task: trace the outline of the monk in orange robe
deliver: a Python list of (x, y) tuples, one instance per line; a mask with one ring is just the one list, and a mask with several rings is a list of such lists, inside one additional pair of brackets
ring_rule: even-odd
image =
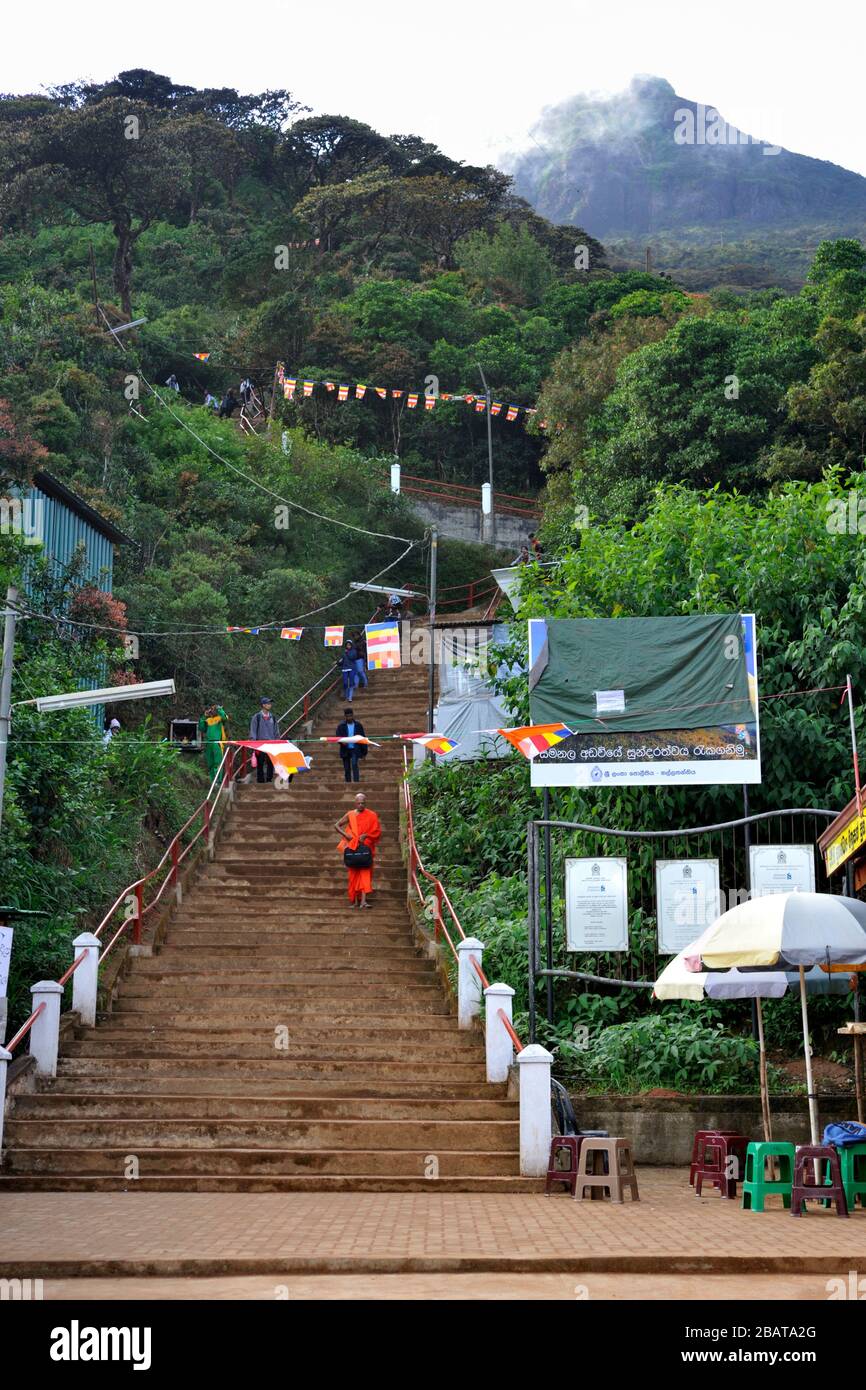
[[(376, 847), (382, 835), (382, 828), (377, 814), (366, 808), (366, 799), (362, 792), (355, 797), (355, 809), (345, 815), (334, 825), (342, 837), (338, 848), (341, 854), (347, 849), (355, 850), (363, 845), (368, 845), (375, 860)], [(348, 894), (350, 902), (359, 908), (368, 908), (367, 895), (372, 889), (373, 863), (367, 868), (352, 868), (347, 866), (348, 878)]]

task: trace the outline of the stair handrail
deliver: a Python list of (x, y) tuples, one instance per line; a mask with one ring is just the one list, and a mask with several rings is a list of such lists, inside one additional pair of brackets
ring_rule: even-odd
[[(437, 942), (444, 936), (455, 959), (459, 963), (458, 951), (445, 924), (442, 912), (443, 903), (447, 909), (454, 927), (464, 942), (467, 938), (447, 891), (439, 878), (424, 866), (417, 845), (414, 829), (414, 811), (409, 776), (408, 748), (403, 748), (404, 773), (402, 782), (409, 856), (408, 873), (410, 884), (415, 890), (422, 908), (429, 910), (428, 902), (425, 898), (418, 880), (418, 870), (434, 887), (435, 897), (434, 920), (434, 936)], [(501, 1008), (497, 1014), (513, 1040), (518, 1053), (525, 1047)], [(471, 955), (470, 960), (483, 989), (490, 988), (490, 983), (479, 962)]]
[[(128, 912), (119, 928), (97, 960), (100, 965), (123, 934), (133, 926), (132, 944), (140, 944), (144, 917), (158, 905), (168, 884), (178, 890), (180, 865), (200, 838), (205, 835), (210, 843), (214, 832), (221, 798), (230, 794), (234, 773), (235, 748), (228, 744), (205, 798), (171, 840), (158, 864), (152, 870), (123, 888), (92, 934), (98, 939), (123, 904)], [(10, 1053), (22, 1042), (46, 1006), (42, 1002), (5, 1047)], [(152, 901), (144, 905), (144, 886), (157, 876), (170, 859), (170, 864), (159, 888)], [(63, 988), (87, 957), (83, 950), (56, 982)], [(203, 824), (181, 851), (180, 843), (182, 836), (201, 814)]]

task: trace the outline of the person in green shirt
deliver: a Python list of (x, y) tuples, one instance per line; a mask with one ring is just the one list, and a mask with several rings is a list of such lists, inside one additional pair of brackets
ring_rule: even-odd
[(199, 721), (199, 729), (204, 745), (205, 754), (209, 776), (212, 780), (219, 768), (225, 749), (225, 741), (228, 735), (227, 726), (228, 716), (222, 707), (212, 704), (207, 708)]

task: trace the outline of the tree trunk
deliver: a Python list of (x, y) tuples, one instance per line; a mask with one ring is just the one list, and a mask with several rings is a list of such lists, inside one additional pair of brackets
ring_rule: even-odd
[(113, 265), (113, 283), (127, 321), (131, 321), (133, 316), (131, 302), (132, 262), (132, 251), (134, 240), (130, 218), (125, 212), (115, 218), (113, 229), (117, 240)]

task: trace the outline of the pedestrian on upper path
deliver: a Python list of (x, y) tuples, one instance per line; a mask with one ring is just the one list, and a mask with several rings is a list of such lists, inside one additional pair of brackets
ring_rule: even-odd
[[(383, 832), (378, 815), (366, 807), (366, 798), (362, 792), (355, 797), (355, 809), (347, 813), (334, 825), (342, 837), (338, 849), (343, 853), (348, 875), (348, 895), (351, 904), (359, 908), (368, 908), (367, 895), (371, 892), (376, 848)], [(346, 863), (347, 854), (353, 862)]]
[(209, 777), (212, 781), (220, 766), (225, 750), (225, 743), (228, 736), (227, 723), (228, 717), (224, 709), (216, 704), (211, 704), (205, 710), (199, 721), (199, 730), (202, 738)]
[(358, 677), (357, 670), (358, 652), (353, 642), (350, 638), (345, 644), (339, 663), (343, 681), (343, 689), (344, 699), (351, 702), (353, 699)]
[[(346, 782), (354, 781), (356, 783), (360, 781), (359, 766), (359, 759), (366, 757), (369, 748), (364, 744), (346, 744), (340, 743), (339, 748), (340, 756), (343, 762), (344, 773)], [(336, 733), (337, 738), (366, 737), (364, 726), (354, 718), (352, 709), (347, 707), (344, 711), (344, 720), (337, 726)]]
[[(271, 697), (262, 697), (260, 704), (262, 708), (251, 718), (249, 738), (254, 741), (275, 741), (279, 739), (278, 723), (272, 709), (273, 703)], [(273, 764), (269, 756), (260, 750), (256, 750), (257, 770), (257, 783), (273, 782), (274, 772)]]

